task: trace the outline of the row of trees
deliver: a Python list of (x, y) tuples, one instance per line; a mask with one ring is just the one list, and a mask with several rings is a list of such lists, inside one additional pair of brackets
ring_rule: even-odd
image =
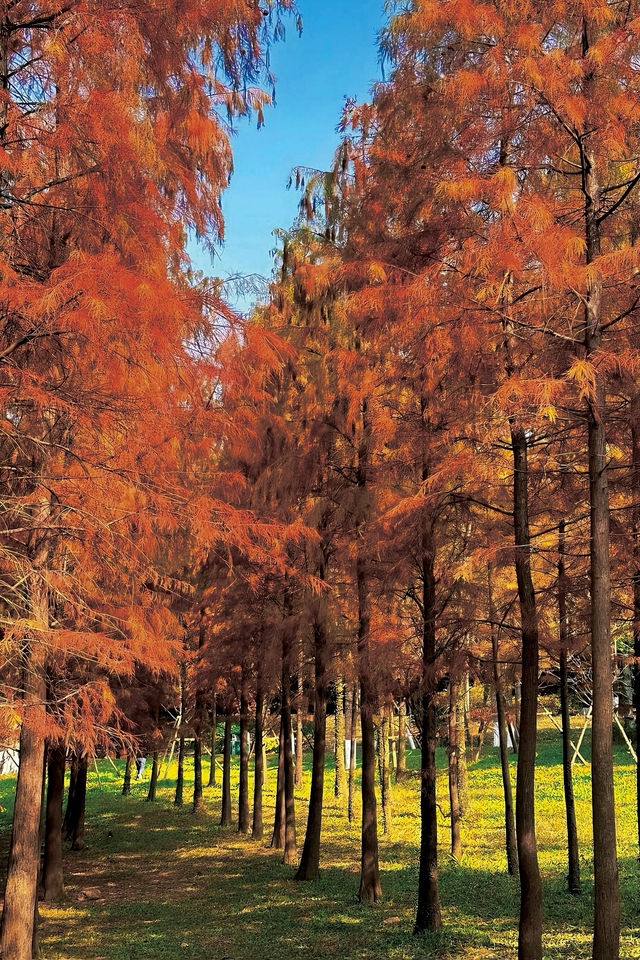
[[(221, 303), (220, 291), (185, 274), (185, 233), (222, 230), (218, 200), (232, 163), (220, 110), (260, 109), (263, 97), (246, 86), (261, 67), (259, 41), (280, 30), (277, 8), (266, 18), (255, 4), (184, 4), (161, 15), (142, 4), (115, 11), (96, 3), (49, 11), (14, 2), (6, 14), (5, 95), (4, 420), (6, 523), (2, 535), (7, 730), (20, 721), (21, 754), (2, 938), (4, 960), (31, 957), (45, 735), (76, 753), (81, 796), (85, 756), (145, 742), (158, 761), (166, 703), (190, 723), (195, 763), (194, 808), (202, 801), (202, 752), (212, 709), (241, 718), (240, 830), (249, 830), (247, 717), (255, 714), (254, 836), (261, 835), (264, 721), (277, 709), (280, 725), (275, 841), (302, 880), (313, 880), (320, 867), (328, 695), (337, 691), (336, 729), (359, 718), (362, 749), (361, 901), (380, 898), (375, 729), (383, 753), (394, 705), (409, 703), (421, 735), (421, 840), (416, 932), (441, 928), (435, 752), (439, 702), (447, 699), (452, 853), (460, 856), (464, 761), (460, 699), (468, 679), (492, 695), (499, 724), (505, 805), (505, 863), (521, 880), (519, 957), (541, 960), (542, 893), (535, 834), (535, 755), (540, 671), (557, 672), (562, 701), (570, 891), (580, 887), (572, 795), (568, 687), (575, 676), (593, 698), (594, 960), (619, 956), (619, 909), (612, 747), (613, 673), (640, 655), (639, 406), (636, 379), (638, 121), (640, 14), (636, 1), (481, 3), (474, 0), (419, 0), (395, 6), (382, 42), (394, 72), (368, 105), (346, 105), (342, 143), (331, 172), (298, 171), (305, 222), (285, 236), (269, 301), (241, 329)], [(307, 828), (298, 863), (290, 727), (306, 694), (313, 714), (313, 765)], [(508, 728), (519, 741), (515, 816), (507, 756)], [(381, 762), (383, 815), (389, 815), (388, 779)]]
[(0, 532), (3, 740), (21, 742), (0, 949), (5, 960), (31, 958), (39, 852), (39, 829), (45, 738), (50, 741), (50, 784), (64, 772), (64, 746), (71, 746), (86, 777), (86, 755), (129, 742), (137, 728), (126, 716), (127, 692), (135, 675), (173, 674), (183, 652), (181, 613), (167, 598), (190, 596), (194, 587), (176, 582), (175, 575), (194, 568), (208, 551), (242, 550), (266, 564), (278, 556), (271, 537), (236, 501), (243, 478), (229, 475), (225, 498), (214, 479), (225, 436), (238, 430), (220, 404), (218, 343), (234, 322), (217, 285), (194, 278), (188, 266), (187, 239), (192, 234), (212, 243), (224, 234), (220, 198), (233, 168), (228, 128), (233, 116), (261, 110), (270, 97), (252, 85), (271, 82), (263, 56), (270, 39), (281, 34), (288, 1), (105, 3), (100, 0), (4, 0), (0, 7), (0, 478), (2, 509)]

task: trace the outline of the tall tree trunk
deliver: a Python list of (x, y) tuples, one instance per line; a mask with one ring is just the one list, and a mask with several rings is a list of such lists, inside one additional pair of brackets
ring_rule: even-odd
[(148, 794), (146, 800), (148, 802), (155, 802), (156, 796), (158, 777), (158, 750), (153, 751), (151, 776), (149, 785)]
[(451, 853), (456, 862), (460, 860), (462, 853), (461, 830), (460, 831), (461, 813), (459, 773), (459, 724), (458, 713), (463, 712), (459, 708), (460, 684), (459, 679), (452, 676), (450, 680), (449, 690), (450, 696), (448, 726), (448, 763), (451, 829)]
[[(592, 796), (594, 855), (594, 925), (593, 960), (617, 960), (619, 953), (620, 910), (613, 775), (612, 710), (612, 681), (610, 621), (609, 503), (606, 434), (606, 389), (603, 373), (598, 373), (594, 394), (587, 404), (591, 526), (590, 577), (591, 609), (591, 639), (593, 691), (592, 746)], [(601, 204), (601, 195), (595, 156), (588, 147), (583, 153), (583, 187), (585, 199), (585, 229), (588, 265), (600, 256), (600, 229), (598, 220)], [(588, 357), (600, 350), (602, 337), (602, 280), (597, 270), (593, 272), (585, 297), (585, 346)], [(589, 25), (585, 17), (583, 25), (583, 50), (586, 58), (589, 50)], [(584, 80), (587, 94), (592, 73)]]
[(567, 605), (567, 586), (564, 557), (565, 553), (565, 523), (562, 519), (559, 524), (558, 558), (558, 605), (560, 640), (560, 691), (562, 726), (563, 764), (563, 779), (567, 829), (568, 853), (568, 891), (575, 894), (580, 893), (580, 872), (578, 838), (572, 774), (571, 738), (567, 667), (567, 651), (569, 640)]
[(345, 742), (345, 684), (342, 676), (339, 672), (336, 678), (336, 705), (334, 729), (334, 763), (335, 767), (334, 796), (340, 800), (344, 800), (346, 793)]
[[(613, 691), (610, 632), (610, 590), (608, 462), (606, 434), (606, 386), (603, 372), (597, 372), (594, 395), (587, 402), (589, 479), (590, 483), (590, 547), (591, 640), (593, 701), (592, 730), (592, 807), (594, 850), (594, 921), (593, 960), (619, 960), (620, 905), (613, 770)], [(582, 154), (582, 174), (585, 203), (584, 215), (587, 265), (593, 264), (601, 254), (600, 234), (601, 188), (592, 140), (585, 136)], [(584, 303), (585, 323), (585, 348), (588, 358), (599, 352), (602, 342), (602, 279), (599, 269), (591, 270)], [(583, 52), (586, 64), (590, 49), (590, 25), (585, 16), (583, 23)], [(589, 65), (584, 82), (584, 93), (587, 100), (593, 95), (593, 73)]]
[(87, 784), (88, 762), (88, 756), (84, 754), (78, 759), (78, 767), (74, 803), (74, 807), (73, 820), (70, 833), (71, 845), (71, 850), (78, 851), (84, 848), (86, 794)]
[[(420, 843), (418, 903), (415, 927), (415, 933), (440, 930), (442, 924), (438, 879), (437, 840), (436, 769), (435, 752), (437, 726), (435, 700), (435, 680), (436, 644), (434, 556), (432, 534), (429, 524), (425, 519), (424, 524), (421, 569), (422, 582), (423, 650), (421, 711), (422, 715), (421, 774), (421, 839)], [(423, 468), (423, 481), (427, 479), (427, 470)]]
[(518, 871), (517, 844), (514, 817), (513, 793), (510, 772), (508, 744), (509, 736), (502, 682), (502, 678), (499, 666), (498, 639), (492, 585), (492, 569), (488, 567), (488, 586), (489, 616), (491, 628), (492, 662), (498, 729), (505, 816), (505, 839), (508, 874), (515, 875)]
[(212, 719), (211, 742), (211, 756), (208, 782), (208, 786), (216, 786), (216, 751), (217, 713), (217, 698), (214, 692), (212, 704)]
[(284, 792), (285, 830), (283, 860), (285, 864), (293, 865), (298, 859), (296, 836), (294, 786), (295, 788), (292, 746), (291, 702), (290, 693), (291, 680), (290, 667), (290, 639), (285, 631), (283, 639), (282, 664), (282, 696), (281, 700), (282, 722), (284, 737), (284, 773), (283, 778)]
[(67, 800), (63, 822), (63, 834), (66, 840), (70, 839), (70, 826), (72, 822), (74, 803), (75, 805), (75, 797), (78, 769), (78, 757), (76, 752), (71, 755), (70, 764), (70, 770), (69, 785), (67, 793)]
[(243, 664), (242, 671), (240, 709), (240, 748), (239, 771), (238, 820), (238, 831), (242, 833), (249, 833), (250, 829), (249, 798), (249, 742), (248, 727), (249, 711), (247, 685), (248, 685), (247, 668)]
[(174, 801), (175, 805), (182, 805), (184, 797), (184, 771), (185, 749), (185, 739), (183, 733), (183, 724), (185, 723), (186, 707), (186, 684), (187, 678), (186, 661), (183, 657), (180, 667), (180, 708), (179, 721), (180, 727), (179, 734), (179, 746), (177, 768), (177, 775)]
[(518, 955), (520, 960), (542, 960), (542, 890), (538, 863), (535, 818), (535, 767), (537, 736), (538, 663), (538, 627), (535, 595), (531, 572), (531, 552), (529, 527), (527, 437), (523, 428), (512, 425), (511, 432), (514, 466), (514, 507), (515, 561), (521, 619), (522, 643), (522, 685), (520, 715), (520, 738), (518, 754), (516, 801), (516, 826), (521, 893)]
[(48, 778), (46, 802), (46, 827), (43, 877), (44, 897), (45, 901), (56, 901), (62, 898), (64, 890), (63, 881), (62, 842), (62, 816), (66, 759), (66, 750), (64, 744), (57, 744), (49, 751), (48, 768)]
[[(202, 691), (197, 684), (195, 698), (193, 730), (194, 728), (194, 745), (193, 750), (194, 772), (193, 805), (194, 814), (203, 808), (202, 761), (202, 736), (204, 721), (204, 716), (206, 708)], [(198, 644), (199, 656), (204, 646), (206, 634), (205, 629), (205, 613), (204, 608), (200, 611), (200, 622)]]
[[(327, 659), (326, 614), (326, 599), (322, 597), (317, 600), (313, 626), (315, 671), (314, 704), (314, 735), (311, 784), (307, 826), (301, 859), (295, 879), (300, 880), (313, 880), (318, 876), (320, 859), (326, 741)], [(324, 565), (319, 572), (319, 579), (326, 580), (326, 571)]]
[(392, 829), (392, 803), (389, 752), (390, 720), (390, 705), (385, 704), (382, 713), (379, 734), (380, 773), (381, 793), (381, 802), (383, 818), (383, 833), (389, 840)]
[(355, 530), (356, 546), (356, 579), (358, 614), (358, 634), (357, 638), (358, 672), (360, 687), (360, 712), (362, 743), (361, 795), (362, 803), (361, 862), (359, 900), (366, 903), (376, 903), (381, 895), (379, 869), (377, 823), (377, 807), (375, 789), (375, 741), (374, 718), (376, 703), (370, 645), (370, 609), (369, 578), (365, 553), (364, 537), (368, 515), (367, 492), (370, 431), (367, 402), (363, 400), (361, 410), (361, 436), (358, 448), (356, 475), (358, 493)]
[(272, 837), (271, 846), (276, 849), (283, 849), (285, 844), (285, 805), (284, 782), (285, 750), (285, 733), (283, 717), (281, 709), (280, 716), (277, 779), (274, 818), (274, 828)]
[(122, 795), (127, 796), (131, 795), (131, 785), (132, 763), (132, 757), (130, 753), (127, 753), (126, 757), (124, 777), (123, 782)]
[(44, 772), (46, 688), (45, 677), (45, 632), (48, 627), (48, 601), (46, 587), (35, 577), (31, 585), (30, 614), (43, 633), (25, 642), (22, 661), (23, 683), (23, 714), (20, 735), (20, 757), (15, 793), (13, 819), (0, 939), (0, 952), (4, 960), (30, 960), (34, 937), (40, 852), (40, 823), (42, 800), (42, 784)]
[(407, 714), (406, 699), (402, 697), (399, 704), (398, 721), (398, 735), (397, 754), (396, 781), (400, 780), (405, 776), (407, 771), (406, 764), (406, 756)]
[[(640, 759), (640, 423), (635, 413), (632, 423), (632, 447), (633, 481), (632, 501), (636, 504), (633, 511), (633, 560), (634, 564), (633, 581), (633, 632), (635, 665), (634, 670), (634, 703), (636, 738), (636, 755)], [(638, 859), (640, 859), (640, 761), (636, 766), (636, 810), (638, 845)]]
[(184, 797), (184, 767), (185, 745), (185, 740), (183, 736), (180, 736), (179, 741), (179, 746), (177, 766), (177, 774), (174, 803), (176, 805), (182, 805)]
[(264, 736), (263, 732), (264, 716), (264, 701), (262, 673), (261, 665), (258, 663), (258, 670), (256, 690), (255, 719), (254, 770), (254, 794), (253, 807), (252, 838), (256, 840), (263, 840), (263, 797), (264, 775)]
[(298, 691), (296, 701), (296, 744), (295, 767), (295, 786), (299, 788), (303, 782), (303, 663), (302, 644), (300, 644), (298, 663)]
[(349, 760), (348, 783), (348, 821), (352, 822), (354, 812), (353, 805), (355, 786), (356, 755), (357, 747), (357, 724), (358, 696), (357, 685), (354, 683), (351, 690), (350, 707), (350, 745)]
[(223, 827), (231, 826), (232, 822), (231, 793), (231, 748), (232, 718), (228, 713), (225, 715), (224, 730), (223, 757), (222, 807), (221, 805), (221, 818), (220, 825)]

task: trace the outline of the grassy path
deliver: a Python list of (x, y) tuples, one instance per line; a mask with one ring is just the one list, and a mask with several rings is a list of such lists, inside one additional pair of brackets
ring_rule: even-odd
[[(94, 771), (90, 773), (87, 812), (87, 847), (79, 853), (66, 852), (66, 901), (60, 908), (43, 907), (42, 943), (44, 960), (310, 960), (409, 960), (434, 957), (488, 960), (516, 955), (518, 881), (507, 876), (503, 845), (502, 803), (497, 751), (491, 751), (470, 769), (471, 805), (464, 824), (465, 855), (458, 865), (447, 854), (448, 824), (441, 819), (441, 892), (446, 930), (439, 938), (416, 938), (411, 934), (417, 885), (418, 779), (415, 773), (394, 789), (393, 836), (379, 838), (384, 901), (375, 910), (357, 904), (359, 844), (358, 818), (351, 826), (332, 792), (332, 774), (327, 779), (322, 877), (315, 883), (299, 885), (267, 844), (259, 844), (219, 827), (220, 787), (205, 789), (206, 811), (194, 817), (188, 804), (180, 810), (172, 805), (174, 779), (160, 784), (158, 803), (145, 804), (146, 784), (134, 784), (131, 798), (120, 796), (121, 783), (109, 762), (100, 765), (101, 789)], [(575, 774), (584, 893), (574, 898), (565, 892), (565, 841), (559, 742), (554, 733), (544, 731), (538, 755), (538, 830), (545, 899), (545, 957), (550, 960), (586, 958), (590, 955), (591, 877), (589, 768), (576, 765)], [(616, 775), (623, 910), (623, 958), (640, 958), (639, 897), (640, 872), (635, 857), (634, 787), (635, 769), (623, 747), (617, 747)], [(12, 779), (2, 778), (0, 788), (3, 857), (9, 840)], [(297, 795), (298, 839), (302, 844), (309, 773), (306, 769), (304, 787)], [(275, 778), (271, 760), (267, 785), (265, 823), (272, 821)], [(439, 801), (447, 811), (447, 785), (444, 751), (440, 751)], [(98, 887), (102, 899), (93, 901), (78, 899), (86, 887)], [(417, 768), (418, 753), (410, 753), (409, 764)]]

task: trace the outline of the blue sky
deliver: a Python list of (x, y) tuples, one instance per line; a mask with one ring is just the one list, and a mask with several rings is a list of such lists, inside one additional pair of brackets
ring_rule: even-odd
[[(383, 22), (383, 0), (297, 0), (303, 22), (303, 34), (299, 37), (292, 20), (288, 22), (286, 40), (273, 45), (270, 64), (276, 78), (276, 105), (265, 110), (265, 125), (258, 131), (255, 120), (238, 122), (233, 140), (235, 172), (230, 187), (223, 196), (226, 236), (224, 245), (216, 254), (213, 264), (207, 250), (192, 250), (194, 265), (205, 273), (223, 277), (235, 274), (260, 274), (270, 278), (272, 268), (273, 228), (289, 228), (296, 216), (299, 197), (295, 190), (286, 190), (291, 169), (297, 165), (328, 169), (338, 140), (336, 130), (345, 96), (366, 100), (372, 83), (381, 78), (376, 39)], [(251, 298), (226, 295), (238, 309), (247, 310)]]

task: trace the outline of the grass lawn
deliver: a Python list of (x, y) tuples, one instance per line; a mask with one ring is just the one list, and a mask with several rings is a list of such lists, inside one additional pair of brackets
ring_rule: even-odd
[[(265, 842), (259, 844), (219, 826), (220, 786), (205, 789), (206, 809), (194, 817), (188, 803), (180, 810), (172, 805), (174, 778), (160, 784), (156, 804), (143, 803), (147, 783), (133, 784), (131, 798), (120, 796), (121, 782), (109, 761), (100, 763), (100, 785), (94, 769), (88, 778), (86, 849), (78, 853), (65, 852), (66, 900), (58, 909), (42, 905), (41, 951), (45, 960), (224, 960), (310, 960), (364, 960), (424, 958), (497, 958), (516, 956), (518, 881), (506, 875), (500, 771), (497, 750), (490, 749), (469, 771), (471, 806), (463, 826), (464, 855), (459, 865), (448, 857), (448, 822), (441, 818), (441, 895), (446, 932), (436, 937), (411, 935), (417, 887), (418, 804), (419, 782), (415, 772), (393, 790), (394, 815), (391, 837), (380, 836), (380, 860), (383, 901), (375, 909), (357, 904), (359, 853), (359, 804), (352, 825), (333, 795), (333, 770), (327, 770), (321, 876), (316, 883), (298, 884), (269, 845), (275, 786), (274, 758), (270, 760), (265, 797)], [(580, 897), (565, 892), (565, 834), (559, 738), (554, 730), (542, 730), (538, 754), (537, 793), (538, 836), (545, 902), (544, 956), (549, 959), (590, 957), (592, 898), (590, 795), (589, 767), (574, 766), (583, 886)], [(622, 958), (640, 958), (639, 901), (640, 873), (636, 859), (635, 767), (624, 746), (616, 746), (616, 787), (622, 899)], [(0, 778), (3, 858), (8, 846), (13, 778)], [(306, 756), (305, 785), (296, 795), (298, 842), (303, 843), (311, 756)], [(439, 748), (439, 800), (445, 812), (448, 807), (446, 756)], [(99, 887), (102, 900), (82, 901), (81, 889)], [(416, 750), (407, 759), (414, 772), (420, 763)], [(588, 758), (588, 735), (583, 753)]]

